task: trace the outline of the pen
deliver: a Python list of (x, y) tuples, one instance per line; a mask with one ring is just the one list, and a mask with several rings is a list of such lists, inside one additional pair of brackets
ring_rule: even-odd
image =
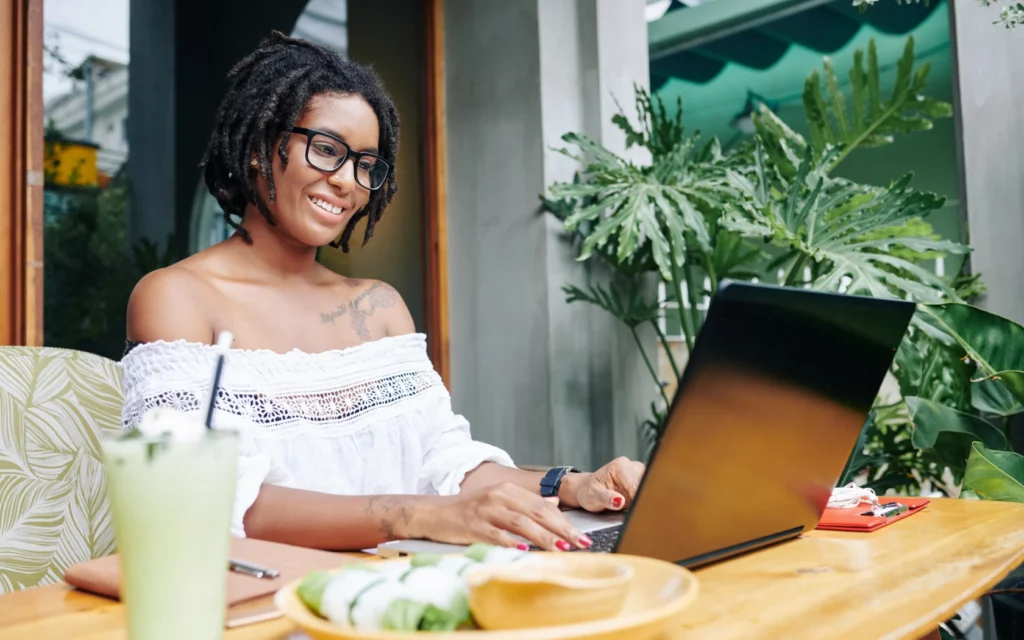
[(271, 568), (261, 566), (256, 564), (234, 559), (229, 559), (229, 569), (234, 571), (252, 576), (260, 579), (264, 578), (273, 579), (279, 577), (279, 572)]

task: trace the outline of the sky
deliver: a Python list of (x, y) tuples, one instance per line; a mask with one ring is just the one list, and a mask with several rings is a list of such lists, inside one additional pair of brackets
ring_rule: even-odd
[[(90, 54), (124, 63), (128, 63), (129, 51), (129, 0), (44, 0), (44, 41), (48, 47), (56, 47), (72, 66), (76, 66)], [(47, 69), (44, 75), (44, 102), (73, 88), (73, 81), (65, 76), (60, 64), (47, 55), (45, 61)]]

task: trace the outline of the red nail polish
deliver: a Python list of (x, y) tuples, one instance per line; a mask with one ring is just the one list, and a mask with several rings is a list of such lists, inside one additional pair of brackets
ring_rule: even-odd
[(588, 536), (584, 535), (580, 535), (578, 539), (579, 544), (588, 549), (593, 545), (592, 540)]
[(562, 551), (570, 551), (570, 544), (563, 540), (557, 540), (555, 544), (556, 548)]
[(624, 502), (622, 497), (620, 496), (615, 496), (612, 501), (613, 507), (617, 508), (621, 508)]
[(516, 549), (523, 551), (529, 551), (529, 545), (522, 543), (520, 543), (516, 545)]

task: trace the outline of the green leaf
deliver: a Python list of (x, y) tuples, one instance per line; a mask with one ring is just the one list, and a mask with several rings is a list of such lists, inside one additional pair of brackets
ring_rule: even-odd
[(329, 582), (333, 579), (333, 575), (329, 572), (325, 571), (315, 571), (306, 575), (297, 587), (296, 592), (299, 598), (308, 608), (319, 616), (324, 617), (321, 610), (322, 600), (324, 591)]
[(812, 146), (817, 157), (822, 157), (833, 147), (840, 147), (844, 151), (833, 159), (832, 167), (838, 164), (853, 150), (860, 146), (873, 147), (892, 143), (894, 135), (932, 129), (935, 118), (948, 117), (952, 114), (952, 105), (927, 98), (923, 94), (929, 69), (928, 63), (915, 68), (914, 39), (909, 37), (897, 66), (897, 74), (888, 97), (883, 97), (875, 40), (869, 41), (865, 68), (864, 51), (857, 48), (849, 75), (849, 102), (841, 88), (830, 58), (824, 58), (822, 74), (814, 70), (804, 83), (803, 102)]
[(718, 231), (710, 258), (710, 269), (713, 274), (712, 280), (732, 279), (737, 280), (749, 280), (760, 275), (760, 270), (756, 266), (765, 259), (767, 254), (757, 246), (747, 241), (739, 234), (723, 228)]
[(836, 486), (846, 486), (865, 469), (885, 460), (877, 456), (870, 455), (865, 451), (874, 426), (875, 412), (872, 410), (863, 426), (861, 432)]
[(987, 293), (987, 286), (982, 282), (980, 273), (964, 274), (962, 265), (961, 271), (953, 280), (951, 285), (964, 302), (971, 303), (978, 297)]
[(442, 609), (433, 605), (427, 605), (423, 611), (422, 620), (417, 628), (422, 631), (453, 631), (459, 627), (468, 616), (468, 603), (463, 611), (463, 607), (455, 607), (451, 610)]
[(1024, 502), (1024, 457), (1014, 452), (989, 450), (980, 441), (973, 444), (964, 478), (964, 486), (983, 499), (1016, 502)]
[(979, 417), (958, 411), (923, 398), (909, 396), (906, 401), (913, 427), (912, 444), (919, 450), (930, 450), (934, 452), (939, 461), (949, 467), (956, 479), (961, 478), (973, 443), (979, 441), (990, 449), (1006, 450), (1009, 446), (1003, 433), (998, 429)]
[(903, 339), (895, 357), (895, 373), (902, 397), (918, 396), (961, 411), (968, 411), (971, 407), (971, 392), (973, 385), (971, 381), (972, 367), (961, 360), (962, 353), (950, 339), (948, 343), (936, 339), (930, 334), (922, 331), (915, 323)]
[(743, 197), (743, 209), (726, 212), (720, 220), (724, 227), (748, 237), (767, 239), (777, 246), (800, 253), (817, 263), (819, 274), (813, 284), (815, 289), (865, 294), (877, 297), (896, 297), (928, 302), (957, 299), (955, 293), (945, 280), (900, 254), (899, 250), (910, 251), (910, 259), (921, 253), (966, 253), (969, 247), (940, 239), (903, 235), (898, 229), (941, 208), (946, 200), (934, 194), (917, 192), (909, 188), (910, 174), (882, 188), (856, 184), (846, 180), (827, 177), (826, 171), (832, 154), (816, 161), (808, 148), (795, 174), (790, 180), (780, 180), (784, 198), (773, 197), (767, 186), (769, 161), (762, 143), (756, 141), (754, 154), (756, 183), (730, 174), (730, 181)]
[(413, 555), (410, 561), (410, 566), (413, 568), (432, 566), (437, 564), (441, 561), (442, 557), (440, 554), (434, 553), (418, 553)]
[(1003, 384), (1018, 402), (1024, 402), (1024, 327), (1005, 318), (970, 305), (959, 303), (921, 306), (921, 311), (928, 315), (937, 327), (950, 336), (960, 345), (963, 354), (977, 365), (979, 378), (995, 380)]
[(483, 562), (489, 552), (494, 546), (484, 543), (474, 543), (467, 548), (462, 555), (477, 562)]
[(563, 149), (562, 153), (582, 163), (581, 182), (553, 184), (550, 188), (550, 198), (542, 201), (549, 210), (562, 219), (567, 230), (580, 235), (580, 261), (598, 254), (616, 264), (628, 264), (640, 252), (649, 257), (665, 280), (671, 280), (672, 264), (679, 265), (688, 246), (705, 253), (711, 252), (711, 237), (705, 216), (720, 210), (723, 203), (735, 200), (735, 193), (727, 179), (723, 156), (715, 145), (698, 145), (698, 136), (686, 136), (682, 128), (679, 112), (670, 117), (661, 101), (637, 88), (637, 107), (641, 128), (635, 130), (624, 116), (616, 117), (615, 123), (626, 132), (628, 143), (647, 147), (652, 153), (652, 166), (639, 167), (585, 136), (575, 133), (566, 134), (562, 139), (577, 148), (575, 152)]
[(631, 328), (658, 319), (660, 311), (657, 301), (648, 302), (644, 299), (640, 284), (635, 277), (627, 280), (627, 289), (624, 296), (620, 293), (619, 289), (615, 284), (611, 284), (606, 288), (599, 284), (590, 285), (586, 291), (573, 285), (563, 286), (563, 291), (566, 295), (566, 303), (581, 302), (586, 302), (597, 306), (609, 313)]
[(971, 405), (980, 411), (1003, 417), (1011, 416), (1024, 411), (1024, 407), (1002, 383), (996, 380), (983, 380), (974, 382), (971, 386)]
[(420, 629), (425, 617), (425, 613), (430, 605), (406, 599), (397, 599), (392, 601), (384, 611), (381, 620), (381, 626), (382, 630), (412, 632)]

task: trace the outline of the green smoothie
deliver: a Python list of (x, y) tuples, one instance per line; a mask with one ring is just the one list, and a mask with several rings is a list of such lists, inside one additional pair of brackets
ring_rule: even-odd
[(226, 579), (230, 535), (229, 530), (236, 482), (237, 438), (233, 431), (207, 431), (193, 441), (145, 436), (104, 441), (106, 475), (120, 561), (122, 601), (125, 605), (129, 639), (138, 640), (212, 640), (223, 637), (226, 608)]

